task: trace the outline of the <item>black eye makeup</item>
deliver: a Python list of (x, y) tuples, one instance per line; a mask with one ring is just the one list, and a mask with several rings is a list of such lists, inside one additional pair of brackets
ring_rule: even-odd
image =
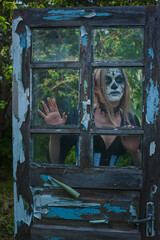
[(112, 78), (108, 76), (106, 76), (106, 84), (110, 84), (112, 82)]
[(121, 75), (117, 76), (115, 79), (116, 83), (124, 83), (124, 77)]

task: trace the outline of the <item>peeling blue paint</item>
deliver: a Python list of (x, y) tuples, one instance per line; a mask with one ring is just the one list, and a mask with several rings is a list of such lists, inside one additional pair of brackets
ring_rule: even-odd
[(152, 48), (149, 48), (148, 53), (151, 58), (154, 59), (154, 53)]
[(41, 174), (40, 176), (45, 182), (49, 182), (48, 176), (46, 175)]
[(95, 13), (97, 14), (95, 15), (99, 17), (100, 16), (106, 16), (107, 17), (112, 15), (108, 13)]
[(45, 236), (42, 238), (49, 240), (64, 240), (64, 238), (62, 237), (57, 237), (49, 236)]
[(83, 17), (87, 18), (91, 18), (95, 16), (109, 16), (112, 14), (106, 13), (100, 13), (90, 12), (86, 12), (83, 10), (52, 10), (47, 13), (51, 16), (45, 17), (42, 18), (46, 20), (60, 21), (64, 21), (71, 20), (77, 18)]
[(152, 123), (153, 124), (156, 119), (157, 114), (158, 116), (159, 106), (158, 108), (159, 102), (159, 94), (157, 85), (154, 85), (153, 81), (150, 77), (150, 82), (151, 84), (149, 89), (147, 89), (148, 96), (147, 99), (147, 109), (146, 118), (148, 123)]
[(26, 32), (22, 33), (24, 34), (20, 33), (19, 38), (20, 36), (20, 46), (23, 48), (27, 47), (26, 46)]
[(17, 221), (17, 227), (21, 227), (21, 221)]
[(50, 211), (47, 214), (48, 217), (57, 218), (69, 219), (76, 220), (84, 220), (85, 218), (85, 216), (90, 215), (90, 216), (98, 214), (100, 214), (100, 210), (99, 207), (95, 207), (79, 208), (72, 208), (56, 207), (48, 207), (46, 208)]
[(121, 208), (116, 206), (112, 206), (108, 203), (105, 203), (103, 207), (106, 208), (107, 212), (113, 212), (118, 214), (119, 213), (127, 212), (127, 210), (125, 209), (121, 209)]
[(52, 10), (47, 13), (52, 15), (50, 16), (42, 18), (48, 20), (61, 21), (70, 20), (74, 18), (78, 18), (84, 15), (86, 13), (82, 10)]
[(88, 42), (88, 38), (86, 34), (85, 36), (81, 37), (82, 45), (85, 47), (87, 47)]

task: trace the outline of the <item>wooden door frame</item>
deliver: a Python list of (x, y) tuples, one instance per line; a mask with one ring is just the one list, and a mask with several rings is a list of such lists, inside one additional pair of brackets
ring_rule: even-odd
[[(49, 17), (51, 9), (20, 9), (13, 12), (13, 43), (12, 47), (13, 67), (13, 150), (14, 170), (15, 222), (15, 239), (30, 239), (30, 228), (33, 216), (33, 196), (32, 189), (30, 184), (34, 184), (30, 175), (32, 171), (36, 172), (34, 167), (30, 168), (30, 157), (29, 152), (31, 128), (30, 123), (30, 107), (29, 103), (30, 91), (30, 68), (35, 66), (31, 62), (31, 32), (30, 28), (38, 26), (43, 27), (54, 26), (53, 21), (44, 21), (43, 17)], [(134, 25), (145, 25), (145, 75), (145, 79), (143, 83), (143, 97), (145, 100), (143, 116), (144, 131), (143, 144), (143, 181), (141, 195), (142, 202), (146, 203), (150, 201), (154, 203), (155, 209), (155, 235), (152, 239), (156, 240), (160, 238), (159, 227), (159, 222), (160, 208), (159, 204), (160, 194), (159, 190), (160, 180), (160, 161), (159, 163), (160, 136), (159, 132), (160, 126), (159, 96), (160, 90), (159, 82), (160, 74), (160, 31), (159, 27), (160, 23), (160, 7), (149, 6), (145, 7), (119, 7), (97, 8), (76, 8), (79, 13), (82, 11), (98, 12), (100, 15), (104, 10), (111, 15), (106, 15), (108, 25), (125, 25), (126, 21), (128, 26), (133, 24), (132, 14), (136, 12), (137, 17)], [(146, 218), (146, 204), (142, 204), (141, 209), (141, 214), (140, 218)], [(141, 225), (142, 239), (146, 239), (145, 225)], [(101, 18), (95, 18), (95, 26), (98, 19), (98, 25), (105, 25)], [(72, 21), (72, 25), (77, 24), (81, 25), (81, 20)], [(85, 100), (85, 92), (82, 87), (82, 96)], [(92, 18), (88, 16), (85, 21), (88, 23)], [(66, 26), (70, 25), (71, 21), (65, 21)], [(123, 174), (123, 172), (120, 168), (119, 172)], [(70, 7), (71, 11), (75, 9)]]

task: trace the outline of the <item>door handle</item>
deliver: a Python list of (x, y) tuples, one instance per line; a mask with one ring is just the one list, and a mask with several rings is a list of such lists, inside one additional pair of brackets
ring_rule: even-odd
[(152, 220), (153, 216), (151, 215), (146, 218), (137, 220), (131, 220), (127, 221), (130, 223), (141, 224), (139, 223), (150, 222), (148, 221)]
[(143, 219), (135, 220), (137, 219), (133, 220), (130, 220), (127, 222), (132, 223), (138, 224), (145, 223), (146, 223), (146, 235), (147, 237), (151, 237), (155, 236), (154, 223), (155, 218), (154, 215), (154, 206), (153, 202), (147, 202), (146, 213), (146, 215), (147, 217)]

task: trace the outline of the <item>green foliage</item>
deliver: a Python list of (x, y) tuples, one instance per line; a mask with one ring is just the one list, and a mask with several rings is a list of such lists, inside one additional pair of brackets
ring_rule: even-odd
[(134, 113), (138, 118), (141, 123), (142, 111), (142, 69), (125, 69), (125, 71), (130, 88), (130, 94), (131, 106)]
[(37, 111), (40, 108), (43, 112), (44, 110), (41, 103), (42, 99), (46, 102), (47, 97), (54, 98), (58, 106), (61, 115), (64, 111), (67, 115), (73, 108), (77, 108), (78, 104), (78, 87), (79, 75), (79, 71), (75, 70), (70, 70), (66, 69), (68, 70), (34, 70), (33, 73), (33, 124), (36, 125), (42, 125), (46, 123), (44, 121)]
[(132, 158), (129, 152), (127, 151), (126, 153), (121, 156), (118, 162), (117, 167), (125, 167), (133, 165), (132, 164)]
[(48, 29), (34, 30), (33, 33), (33, 60), (38, 61), (45, 61), (49, 62), (62, 61), (77, 61), (79, 58), (79, 29), (74, 29), (66, 28), (68, 29), (61, 28), (57, 28), (59, 29)]
[[(5, 133), (1, 133), (0, 138), (0, 154), (1, 166), (1, 170), (4, 166), (4, 168), (10, 168), (11, 165), (12, 167), (12, 139), (11, 124), (6, 131), (5, 129)], [(0, 175), (2, 177), (3, 173), (2, 175)]]
[(13, 194), (13, 185), (12, 172), (12, 168), (7, 168), (7, 174), (6, 171), (6, 167), (4, 164), (0, 169), (0, 239), (7, 240), (13, 240), (14, 228), (14, 214), (13, 199), (14, 201)]
[(65, 164), (70, 165), (76, 165), (76, 158), (77, 160), (76, 155), (76, 148), (77, 147), (73, 146), (67, 156), (65, 160)]
[(129, 60), (142, 59), (143, 36), (143, 30), (139, 28), (101, 28), (95, 30), (95, 59), (99, 61), (102, 60)]
[(32, 144), (33, 150), (32, 148), (33, 156), (33, 161), (36, 163), (40, 163), (38, 164), (44, 163), (48, 163), (48, 161), (49, 163), (47, 154), (49, 151), (49, 135), (45, 134), (41, 135), (35, 134), (37, 135), (33, 135)]

